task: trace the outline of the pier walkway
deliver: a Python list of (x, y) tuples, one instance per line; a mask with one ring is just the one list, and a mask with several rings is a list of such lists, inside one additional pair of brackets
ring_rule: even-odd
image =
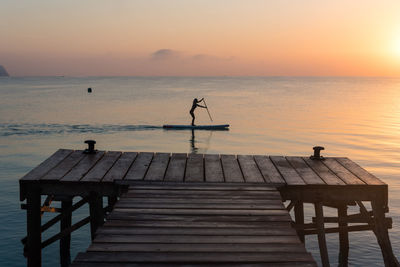
[(316, 266), (316, 264), (301, 242), (290, 224), (290, 215), (282, 203), (279, 192), (275, 188), (266, 186), (226, 185), (212, 185), (206, 183), (197, 185), (181, 184), (156, 185), (144, 183), (130, 186), (128, 192), (122, 195), (104, 225), (96, 231), (96, 236), (86, 253), (79, 253), (72, 266), (120, 266), (126, 264), (147, 264), (153, 266), (169, 264), (176, 266), (192, 264), (214, 265), (223, 263), (229, 266), (256, 263), (271, 266)]
[[(134, 255), (138, 261), (153, 250), (161, 249), (153, 260), (160, 263), (171, 262), (190, 263), (215, 259), (232, 263), (238, 257), (248, 262), (259, 263), (274, 260), (273, 255), (286, 252), (267, 252), (279, 248), (285, 250), (286, 244), (296, 247), (288, 255), (286, 266), (299, 262), (312, 265), (312, 259), (291, 235), (295, 229), (298, 239), (304, 243), (304, 235), (317, 234), (322, 265), (329, 266), (328, 252), (325, 239), (325, 233), (338, 233), (340, 242), (339, 264), (347, 267), (349, 248), (348, 231), (373, 231), (381, 248), (386, 266), (400, 266), (393, 253), (388, 233), (393, 221), (385, 216), (388, 211), (388, 186), (348, 158), (338, 157), (321, 158), (317, 152), (313, 157), (295, 157), (252, 155), (224, 155), (104, 151), (89, 151), (60, 149), (37, 167), (20, 179), (20, 199), (27, 202), (21, 206), (27, 210), (27, 236), (23, 240), (29, 266), (39, 266), (41, 262), (41, 249), (59, 240), (61, 265), (66, 267), (70, 262), (69, 248), (71, 232), (90, 222), (93, 243), (86, 253), (78, 254), (75, 264), (89, 262), (97, 257), (105, 262), (118, 254), (123, 259), (131, 261)], [(72, 225), (71, 214), (85, 203), (89, 203), (90, 216)], [(187, 232), (183, 225), (200, 225), (214, 222), (215, 225), (232, 224), (216, 231), (192, 227), (193, 232)], [(59, 221), (61, 232), (42, 242), (41, 233)], [(305, 219), (303, 203), (312, 203), (315, 208), (315, 217)], [(41, 216), (43, 212), (56, 212), (61, 213), (42, 225)], [(260, 229), (251, 227), (239, 236), (235, 225), (261, 225)], [(323, 211), (323, 206), (337, 209), (338, 215), (334, 217), (325, 217)], [(149, 231), (153, 223), (170, 227), (171, 232), (165, 233), (162, 227), (156, 229), (153, 236)], [(234, 195), (257, 195), (252, 204)], [(359, 205), (360, 213), (348, 214), (347, 209), (349, 205)], [(215, 252), (201, 252), (206, 241), (211, 243), (209, 248), (215, 248)], [(277, 242), (273, 242), (266, 232), (276, 230)], [(218, 196), (212, 206), (206, 203), (215, 192)], [(187, 258), (179, 249), (188, 249), (193, 257)], [(260, 200), (271, 194), (276, 198), (264, 203)], [(51, 201), (61, 201), (61, 208), (51, 207)], [(263, 221), (278, 218), (287, 218), (280, 223)], [(108, 197), (108, 206), (103, 208), (103, 197)], [(294, 219), (290, 219), (287, 211), (294, 210)], [(247, 243), (253, 245), (254, 252), (248, 252)], [(78, 196), (83, 199), (73, 204), (72, 198)], [(243, 218), (243, 224), (229, 218)], [(105, 257), (104, 250), (116, 250)], [(217, 247), (223, 247), (227, 252), (219, 252)], [(289, 203), (283, 211), (282, 201)], [(43, 204), (40, 196), (48, 196)], [(181, 241), (191, 246), (179, 246)], [(202, 221), (213, 216), (216, 220)], [(191, 196), (194, 191), (203, 193)], [(223, 196), (229, 191), (229, 199)], [(207, 198), (200, 196), (206, 191)], [(167, 207), (169, 202), (175, 209)], [(282, 242), (288, 238), (293, 242)], [(218, 252), (226, 256), (217, 257)], [(293, 229), (288, 229), (289, 221)], [(279, 231), (283, 226), (287, 231)], [(212, 214), (218, 210), (221, 214)], [(219, 241), (226, 245), (219, 246)], [(232, 210), (233, 205), (239, 209)]]

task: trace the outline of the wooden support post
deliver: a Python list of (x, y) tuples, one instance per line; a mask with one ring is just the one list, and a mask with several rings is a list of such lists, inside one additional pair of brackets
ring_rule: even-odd
[[(70, 251), (70, 247), (71, 235), (69, 234), (60, 239), (60, 263), (62, 267), (66, 267), (70, 265), (71, 261)], [(64, 215), (60, 221), (60, 232), (61, 232), (71, 227), (72, 219), (72, 212), (70, 211), (72, 208), (72, 198), (68, 200), (62, 200), (61, 205), (62, 212)]]
[(115, 196), (108, 196), (108, 205), (110, 208), (114, 208), (113, 207), (117, 201), (117, 197)]
[(348, 266), (349, 244), (349, 240), (347, 226), (348, 226), (347, 219), (347, 205), (343, 205), (338, 207), (338, 213), (339, 239), (340, 243), (339, 260), (339, 267), (346, 267)]
[(371, 204), (374, 216), (375, 228), (374, 232), (376, 236), (381, 249), (385, 265), (390, 267), (394, 266), (398, 267), (400, 265), (397, 259), (393, 253), (391, 243), (389, 238), (388, 231), (387, 227), (385, 223), (385, 214), (384, 212), (385, 208), (384, 201), (375, 200), (370, 202)]
[(26, 242), (27, 250), (27, 266), (41, 266), (41, 197), (40, 190), (39, 186), (33, 185), (35, 186), (30, 187), (27, 193), (27, 244)]
[(322, 266), (324, 267), (328, 267), (330, 266), (329, 261), (329, 257), (326, 242), (324, 225), (323, 208), (322, 202), (316, 202), (318, 203), (314, 203), (315, 208), (316, 220), (318, 235), (318, 240), (321, 258)]
[(95, 192), (92, 192), (90, 196), (89, 204), (90, 214), (90, 219), (91, 237), (92, 241), (95, 237), (95, 233), (98, 227), (102, 225), (104, 221), (103, 201), (102, 196)]
[[(295, 222), (297, 225), (302, 226), (304, 225), (304, 206), (302, 202), (298, 201), (297, 202), (294, 206)], [(302, 230), (297, 230), (297, 234), (301, 242), (303, 243), (305, 242), (305, 238), (304, 231)]]

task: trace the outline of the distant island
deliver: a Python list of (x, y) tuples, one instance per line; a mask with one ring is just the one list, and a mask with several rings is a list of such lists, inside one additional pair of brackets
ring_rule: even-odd
[(0, 66), (0, 77), (8, 77), (9, 75), (5, 68), (1, 65)]

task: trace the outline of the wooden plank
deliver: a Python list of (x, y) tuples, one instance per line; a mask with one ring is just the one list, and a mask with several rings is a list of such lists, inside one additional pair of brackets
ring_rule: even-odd
[(227, 182), (244, 182), (244, 179), (237, 160), (235, 156), (236, 155), (221, 155), (221, 159), (225, 180)]
[(231, 198), (232, 200), (241, 199), (281, 199), (280, 193), (275, 191), (248, 191), (250, 192), (242, 191), (189, 191), (191, 190), (185, 191), (180, 190), (176, 191), (170, 190), (169, 192), (165, 192), (157, 190), (146, 190), (148, 191), (140, 190), (130, 190), (124, 195), (128, 197), (145, 198), (184, 198), (188, 200), (192, 199), (203, 198)]
[(257, 205), (267, 207), (270, 205), (279, 205), (283, 206), (282, 202), (280, 198), (272, 199), (234, 199), (234, 203), (232, 198), (217, 198), (219, 197), (211, 198), (201, 198), (203, 199), (193, 198), (189, 199), (185, 197), (169, 198), (162, 197), (160, 198), (142, 198), (131, 197), (127, 198), (121, 198), (116, 205), (128, 204), (135, 203), (136, 206), (141, 204), (146, 205), (156, 204), (173, 205), (185, 204), (192, 205), (220, 205), (224, 204), (227, 205), (242, 205), (246, 204), (251, 205)]
[(146, 152), (143, 152), (139, 153), (136, 159), (129, 170), (125, 177), (125, 180), (143, 180), (144, 177), (150, 164), (153, 157), (154, 153)]
[[(201, 266), (205, 267), (211, 265), (208, 263), (203, 263), (189, 264), (183, 263), (179, 264), (173, 263), (174, 264), (158, 263), (153, 262), (149, 263), (126, 263), (128, 264), (120, 263), (114, 263), (108, 262), (110, 263), (92, 262), (74, 262), (70, 267), (118, 267), (116, 266), (123, 267), (141, 267), (145, 266), (150, 267), (169, 267), (175, 266), (186, 267)], [(218, 263), (218, 267), (238, 267), (249, 266), (248, 264), (237, 262), (230, 262), (228, 263)], [(294, 263), (292, 262), (285, 262), (277, 263), (267, 263), (269, 267), (293, 267)], [(295, 267), (317, 267), (317, 264), (314, 262), (295, 262)], [(256, 264), (251, 264), (250, 266), (256, 267), (257, 266), (261, 266), (260, 264), (254, 265)]]
[(313, 160), (308, 157), (304, 157), (303, 160), (316, 172), (327, 185), (345, 185), (345, 183), (338, 177), (320, 160)]
[(116, 218), (112, 218), (109, 216), (107, 220), (107, 227), (150, 227), (169, 228), (173, 227), (188, 228), (216, 228), (220, 229), (229, 228), (246, 228), (250, 229), (259, 228), (278, 228), (276, 227), (290, 228), (291, 220), (283, 221), (264, 221), (260, 222), (254, 221), (204, 221), (170, 221), (162, 220), (164, 221), (152, 220), (141, 221), (125, 220), (120, 220)]
[(122, 235), (193, 235), (233, 235), (238, 236), (242, 235), (249, 236), (294, 236), (297, 234), (293, 228), (283, 227), (259, 228), (223, 228), (182, 228), (174, 227), (176, 228), (168, 227), (163, 228), (157, 227), (153, 228), (147, 227), (106, 227), (107, 223), (96, 232), (99, 234), (104, 234), (113, 235), (117, 234)]
[(191, 189), (185, 190), (177, 190), (171, 189), (165, 190), (143, 189), (139, 189), (133, 188), (135, 189), (128, 189), (127, 196), (134, 194), (145, 194), (164, 195), (168, 196), (169, 195), (177, 196), (188, 195), (194, 196), (195, 195), (219, 196), (230, 196), (228, 195), (237, 196), (260, 196), (277, 195), (280, 193), (277, 191), (266, 191), (262, 190), (258, 191), (254, 190), (253, 191), (239, 190), (225, 190), (221, 191), (213, 190), (189, 190)]
[(58, 164), (56, 168), (54, 168), (41, 178), (41, 180), (50, 180), (57, 181), (59, 180), (69, 172), (76, 164), (82, 160), (85, 155), (82, 150), (78, 150), (73, 152), (60, 163)]
[(173, 153), (170, 160), (165, 176), (164, 181), (172, 181), (181, 182), (184, 180), (185, 170), (187, 155), (186, 153)]
[(204, 180), (204, 163), (203, 154), (194, 154), (192, 153), (188, 155), (187, 163), (185, 175), (185, 182), (203, 182)]
[(138, 193), (132, 194), (127, 194), (128, 197), (147, 198), (170, 198), (172, 199), (183, 198), (183, 197), (189, 201), (193, 199), (197, 199), (201, 197), (206, 198), (214, 198), (218, 197), (222, 199), (240, 200), (245, 199), (265, 200), (272, 199), (281, 199), (281, 197), (280, 193), (276, 192), (270, 192), (272, 193), (265, 194), (261, 196), (259, 195), (249, 195), (231, 194), (225, 193), (219, 196), (214, 194), (207, 195), (203, 194), (199, 195), (176, 195), (154, 194), (142, 194)]
[(74, 151), (73, 150), (59, 149), (52, 155), (20, 179), (20, 180), (25, 181), (39, 180), (42, 177), (55, 167)]
[(63, 177), (60, 181), (80, 181), (80, 180), (85, 174), (89, 172), (92, 167), (103, 157), (105, 152), (103, 151), (98, 151), (97, 153), (93, 154), (86, 154), (84, 158), (75, 166), (72, 168), (70, 172)]
[[(146, 203), (140, 202), (134, 201), (136, 202), (119, 202), (113, 207), (118, 208), (166, 208), (183, 209), (187, 208), (198, 209), (241, 209), (245, 210), (250, 209), (278, 209), (283, 208), (281, 203), (254, 204), (253, 203), (247, 204), (229, 203), (225, 204), (207, 203), (166, 203), (162, 202), (158, 203)], [(269, 200), (278, 202), (279, 200)]]
[(220, 156), (215, 154), (206, 154), (204, 155), (205, 173), (205, 178), (206, 182), (224, 182), (224, 177), (221, 163)]
[(133, 214), (118, 212), (112, 212), (106, 219), (118, 220), (122, 220), (153, 221), (180, 221), (185, 223), (194, 221), (199, 222), (286, 222), (291, 221), (290, 215), (262, 216), (237, 216), (231, 215), (227, 216), (219, 215), (197, 215), (181, 215), (177, 216), (169, 215), (163, 215), (141, 214), (137, 215)]
[(347, 184), (349, 185), (352, 184), (366, 184), (340, 164), (340, 163), (333, 158), (324, 158), (326, 159), (322, 162), (333, 172)]
[(263, 176), (263, 177), (267, 183), (281, 184), (285, 184), (286, 182), (280, 174), (268, 156), (264, 156), (256, 155), (254, 158)]
[(97, 234), (96, 238), (93, 243), (162, 243), (166, 244), (179, 243), (195, 243), (199, 244), (204, 243), (208, 244), (217, 243), (221, 244), (230, 243), (244, 243), (248, 244), (249, 243), (253, 244), (260, 243), (275, 243), (273, 244), (281, 243), (286, 244), (290, 243), (299, 244), (300, 242), (296, 235), (290, 236), (243, 236), (225, 235), (227, 236), (219, 235), (204, 236), (198, 235), (124, 235), (113, 235)]
[(130, 185), (130, 189), (148, 189), (163, 190), (167, 189), (182, 190), (209, 190), (226, 191), (234, 190), (257, 191), (262, 191), (260, 190), (269, 191), (276, 191), (276, 188), (272, 186), (258, 183), (253, 185), (246, 183), (215, 183), (211, 182), (211, 183), (206, 182), (196, 183), (180, 183), (182, 182), (175, 183), (165, 182), (160, 185), (160, 183), (148, 183), (137, 182), (139, 183), (134, 183)]
[(145, 176), (144, 180), (163, 181), (166, 170), (168, 165), (170, 154), (168, 153), (156, 153), (150, 165), (146, 175)]
[(271, 156), (270, 158), (285, 180), (288, 185), (305, 185), (304, 181), (288, 162), (285, 157), (281, 156)]
[(301, 177), (306, 183), (307, 184), (325, 184), (325, 182), (311, 169), (301, 157), (285, 157), (288, 161)]
[(260, 172), (256, 163), (254, 160), (253, 156), (249, 155), (238, 155), (238, 161), (240, 165), (245, 181), (248, 182), (263, 183), (265, 182), (261, 173)]
[(76, 261), (81, 262), (97, 262), (101, 263), (106, 262), (116, 262), (120, 263), (127, 262), (160, 262), (162, 263), (171, 262), (175, 263), (180, 262), (194, 263), (201, 262), (207, 263), (218, 262), (231, 262), (235, 263), (242, 262), (270, 262), (274, 263), (283, 262), (296, 262), (300, 261), (309, 262), (313, 262), (313, 259), (309, 253), (284, 253), (270, 252), (272, 253), (260, 252), (251, 253), (243, 252), (166, 252), (126, 252), (112, 253), (90, 252), (86, 253), (79, 253), (76, 258)]
[(146, 208), (114, 208), (113, 211), (115, 213), (125, 213), (131, 215), (157, 214), (158, 215), (175, 215), (173, 216), (182, 215), (216, 215), (231, 216), (229, 215), (238, 216), (265, 216), (284, 215), (288, 212), (284, 209), (264, 209), (266, 210), (252, 209), (247, 210), (239, 209), (204, 209), (168, 209)]
[(111, 168), (121, 155), (123, 153), (114, 151), (112, 151), (105, 153), (105, 154), (97, 163), (81, 180), (83, 182), (100, 182), (105, 175)]
[(152, 252), (156, 251), (165, 252), (191, 252), (195, 251), (200, 252), (306, 252), (305, 248), (296, 244), (280, 244), (275, 246), (270, 243), (265, 244), (261, 243), (251, 244), (236, 243), (232, 244), (196, 244), (168, 244), (168, 245), (156, 243), (140, 243), (142, 244), (129, 243), (129, 245), (122, 243), (99, 243), (95, 242), (89, 247), (87, 251), (96, 252), (94, 251), (127, 252)]
[(385, 185), (385, 183), (367, 171), (351, 160), (347, 158), (336, 158), (336, 160), (351, 172), (364, 182), (369, 185)]
[(121, 155), (121, 156), (109, 171), (103, 179), (102, 182), (112, 182), (115, 180), (124, 179), (131, 165), (132, 165), (138, 154), (137, 152), (126, 152)]

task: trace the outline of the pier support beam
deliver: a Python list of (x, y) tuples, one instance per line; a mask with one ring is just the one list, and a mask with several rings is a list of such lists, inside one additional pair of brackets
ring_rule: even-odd
[(385, 266), (390, 267), (396, 267), (400, 266), (399, 262), (393, 253), (391, 243), (389, 238), (388, 231), (387, 227), (385, 223), (385, 206), (383, 201), (375, 200), (371, 202), (374, 218), (375, 228), (374, 232), (377, 238), (378, 243), (380, 246), (384, 260)]
[(348, 266), (349, 246), (349, 240), (347, 226), (348, 226), (347, 219), (347, 205), (342, 205), (337, 208), (338, 212), (338, 216), (339, 236), (340, 245), (339, 260), (339, 267), (346, 267)]
[[(297, 201), (294, 207), (295, 221), (296, 224), (299, 225), (304, 225), (304, 205), (302, 202), (298, 201)], [(301, 242), (303, 243), (305, 242), (305, 238), (304, 231), (302, 230), (297, 230), (297, 234)]]
[(91, 237), (92, 241), (95, 237), (95, 233), (98, 227), (100, 227), (104, 222), (103, 200), (102, 196), (95, 192), (91, 192), (89, 202), (90, 215), (90, 219)]
[(318, 203), (314, 203), (315, 208), (316, 222), (318, 234), (318, 240), (321, 258), (322, 266), (324, 267), (328, 267), (330, 266), (329, 262), (329, 258), (326, 241), (324, 224), (323, 207), (322, 202), (316, 202)]
[(27, 244), (26, 242), (27, 250), (27, 267), (36, 266), (34, 267), (41, 266), (41, 197), (40, 190), (39, 186), (34, 185), (28, 190), (27, 195)]
[(108, 196), (108, 206), (112, 208), (114, 206), (118, 199), (117, 196)]
[[(72, 218), (72, 211), (71, 213), (72, 205), (72, 198), (64, 200), (61, 201), (61, 205), (63, 216), (60, 221), (60, 232), (62, 232), (67, 229), (71, 228)], [(60, 239), (60, 263), (62, 267), (66, 267), (70, 265), (71, 262), (70, 249), (71, 234), (68, 234)]]

